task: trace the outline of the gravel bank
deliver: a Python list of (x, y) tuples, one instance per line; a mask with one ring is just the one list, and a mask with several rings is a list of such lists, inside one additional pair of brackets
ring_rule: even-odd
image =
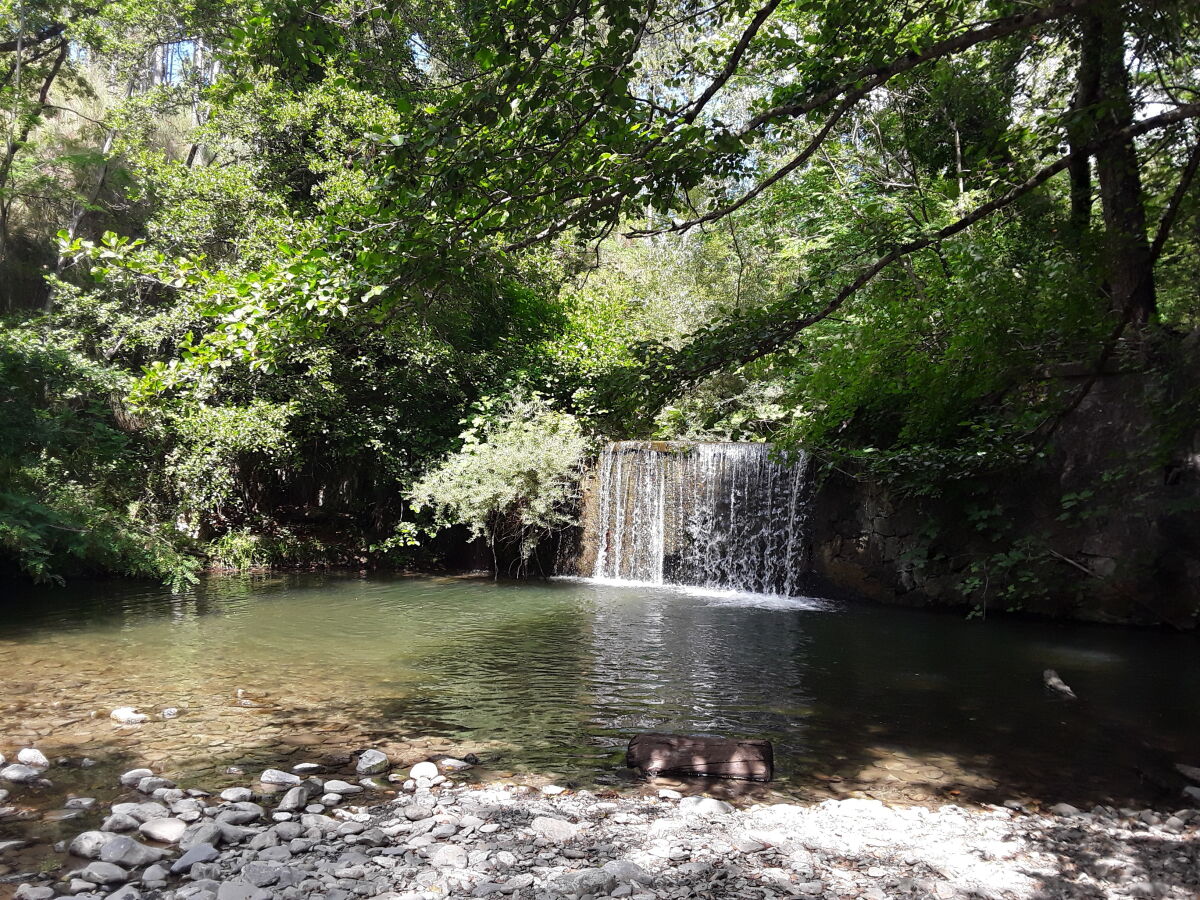
[[(137, 802), (114, 804), (101, 829), (82, 833), (68, 847), (68, 867), (56, 875), (27, 875), (14, 894), (20, 900), (41, 900), (69, 894), (84, 900), (274, 900), (379, 898), (437, 900), (448, 897), (581, 898), (891, 898), (896, 897), (987, 898), (1117, 897), (1194, 898), (1200, 895), (1200, 810), (1164, 812), (1058, 807), (1054, 816), (999, 808), (895, 808), (871, 799), (830, 800), (813, 805), (775, 804), (736, 808), (720, 800), (662, 791), (660, 797), (636, 797), (548, 788), (469, 784), (470, 773), (451, 760), (442, 774), (428, 761), (414, 768), (396, 799), (356, 806), (381, 785), (369, 776), (346, 780), (269, 769), (253, 787), (227, 789), (219, 797), (181, 788), (142, 769), (124, 776)], [(365, 755), (358, 768), (378, 773), (387, 763), (376, 755)], [(277, 785), (275, 794), (264, 794), (264, 783)]]

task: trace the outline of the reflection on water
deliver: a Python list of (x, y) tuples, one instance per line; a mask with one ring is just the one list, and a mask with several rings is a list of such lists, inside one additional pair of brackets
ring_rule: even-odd
[[(343, 754), (371, 743), (412, 762), (438, 750), (491, 754), (496, 770), (537, 771), (586, 782), (619, 770), (629, 735), (648, 730), (770, 738), (776, 743), (780, 788), (807, 795), (860, 789), (891, 798), (929, 801), (949, 794), (999, 798), (1023, 793), (1078, 802), (1148, 800), (1174, 787), (1160, 777), (1172, 761), (1198, 762), (1200, 665), (1191, 636), (1013, 622), (966, 622), (956, 617), (807, 600), (570, 581), (520, 585), (438, 578), (365, 578), (327, 575), (210, 579), (183, 596), (109, 582), (53, 591), (9, 588), (0, 634), (0, 753), (37, 742), (48, 754), (99, 759), (96, 769), (59, 769), (56, 788), (36, 803), (54, 805), (67, 790), (104, 796), (116, 767), (147, 761), (184, 777), (218, 778), (228, 764), (261, 765)], [(122, 730), (106, 719), (118, 705), (185, 708), (180, 718)], [(1045, 692), (1040, 672), (1054, 666), (1082, 699), (1073, 705)], [(258, 700), (255, 706), (237, 706), (239, 687)]]

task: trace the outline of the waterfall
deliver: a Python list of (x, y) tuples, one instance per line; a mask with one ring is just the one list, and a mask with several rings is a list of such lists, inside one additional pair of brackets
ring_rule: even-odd
[(773, 459), (770, 445), (745, 443), (625, 442), (610, 444), (599, 460), (599, 504), (593, 577), (656, 584), (678, 584), (795, 596), (808, 567), (807, 516), (808, 461), (804, 453), (794, 453), (785, 459)]

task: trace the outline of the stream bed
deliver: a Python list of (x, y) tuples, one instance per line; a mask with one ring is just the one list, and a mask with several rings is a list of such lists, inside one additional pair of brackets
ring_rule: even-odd
[[(965, 620), (960, 616), (806, 599), (574, 581), (513, 584), (458, 578), (325, 575), (211, 578), (183, 594), (119, 582), (81, 583), (58, 589), (8, 588), (0, 610), (0, 752), (12, 761), (20, 747), (36, 746), (54, 761), (50, 787), (9, 786), (0, 837), (53, 840), (89, 825), (89, 814), (61, 812), (69, 795), (113, 799), (118, 771), (146, 764), (181, 782), (213, 788), (250, 783), (262, 768), (317, 760), (336, 770), (355, 750), (376, 746), (404, 765), (441, 753), (479, 755), (481, 778), (634, 787), (621, 767), (629, 736), (646, 731), (768, 738), (775, 742), (777, 781), (743, 790), (802, 799), (861, 794), (900, 803), (1003, 802), (1144, 805), (1177, 803), (1182, 782), (1173, 763), (1200, 764), (1200, 662), (1195, 636), (1043, 622)], [(1055, 668), (1080, 699), (1068, 701), (1042, 685), (1043, 669)], [(136, 706), (151, 720), (126, 728), (108, 719), (112, 708)]]

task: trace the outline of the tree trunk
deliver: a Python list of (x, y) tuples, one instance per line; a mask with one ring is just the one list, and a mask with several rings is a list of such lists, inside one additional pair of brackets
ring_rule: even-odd
[[(1146, 229), (1146, 219), (1136, 146), (1132, 139), (1106, 142), (1096, 154), (1095, 162), (1106, 238), (1105, 245), (1108, 281), (1113, 308), (1135, 324), (1144, 324), (1153, 320), (1157, 311), (1152, 257)], [(1084, 16), (1081, 34), (1080, 80), (1085, 76), (1096, 79), (1098, 87), (1092, 118), (1099, 138), (1132, 125), (1134, 117), (1126, 59), (1124, 16), (1119, 0), (1106, 0)], [(1076, 183), (1072, 178), (1072, 214), (1076, 212)]]

